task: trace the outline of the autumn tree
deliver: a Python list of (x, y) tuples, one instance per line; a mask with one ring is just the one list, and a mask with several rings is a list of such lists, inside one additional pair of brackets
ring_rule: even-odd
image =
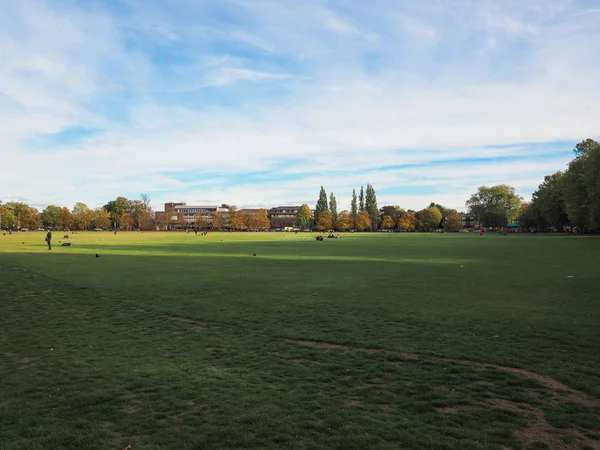
[(60, 229), (73, 229), (75, 222), (75, 218), (71, 212), (68, 208), (65, 207), (61, 209), (56, 226)]
[(109, 201), (103, 208), (108, 212), (110, 216), (110, 220), (112, 224), (118, 224), (120, 218), (124, 213), (129, 211), (130, 204), (129, 200), (125, 197), (120, 196), (113, 200)]
[(212, 215), (210, 218), (205, 215), (207, 214), (202, 213), (198, 213), (194, 215), (194, 226), (198, 229), (207, 229), (211, 224), (212, 226)]
[(395, 224), (397, 223), (400, 218), (405, 212), (406, 211), (399, 207), (401, 206), (395, 205), (386, 205), (381, 208), (380, 213), (383, 216), (390, 216)]
[(268, 230), (271, 226), (267, 211), (266, 209), (258, 209), (252, 216), (249, 222), (249, 226), (251, 229), (262, 230)]
[(15, 219), (15, 226), (18, 228), (28, 228), (33, 229), (39, 227), (41, 223), (40, 215), (38, 210), (24, 203), (18, 202), (9, 202), (4, 206), (11, 211)]
[(349, 230), (353, 228), (353, 220), (351, 216), (348, 212), (348, 211), (343, 210), (345, 211), (340, 212), (335, 223), (335, 228), (339, 230), (344, 231)]
[(299, 209), (296, 218), (296, 226), (302, 230), (307, 229), (311, 229), (313, 220), (312, 215), (310, 208), (307, 204), (303, 204)]
[(188, 225), (188, 223), (184, 214), (182, 213), (178, 213), (177, 216), (176, 225), (180, 228), (186, 228)]
[(357, 197), (355, 189), (354, 188), (352, 194), (351, 207), (351, 211), (350, 213), (353, 220), (356, 218), (358, 211), (357, 201)]
[(247, 212), (242, 210), (237, 210), (234, 214), (231, 220), (231, 229), (240, 231), (248, 229), (249, 223), (249, 218)]
[(152, 211), (147, 210), (142, 212), (141, 212), (138, 218), (138, 225), (141, 230), (148, 231), (153, 229), (153, 216), (151, 212)]
[(129, 230), (133, 228), (134, 224), (134, 218), (132, 214), (128, 213), (123, 213), (125, 214), (122, 214), (119, 221), (121, 230), (122, 229)]
[(220, 230), (219, 231), (223, 229), (225, 225), (225, 218), (223, 217), (223, 213), (219, 212), (220, 211), (216, 211), (212, 213), (213, 218), (212, 223), (212, 225), (213, 229), (218, 230)]
[(429, 206), (430, 207), (434, 207), (438, 209), (442, 215), (442, 217), (446, 217), (449, 212), (451, 211), (450, 209), (443, 206), (434, 202), (431, 202)]
[(156, 215), (156, 223), (159, 229), (164, 230), (168, 229), (169, 221), (169, 216), (167, 212), (158, 212)]
[(447, 211), (445, 224), (444, 225), (444, 229), (447, 231), (460, 231), (463, 227), (462, 219), (461, 215), (457, 211), (452, 209)]
[(442, 214), (438, 208), (434, 207), (430, 207), (415, 213), (418, 220), (418, 229), (425, 231), (432, 231), (438, 228), (440, 223), (442, 219)]
[(369, 230), (371, 227), (371, 221), (368, 212), (364, 210), (358, 212), (355, 222), (355, 228), (361, 231)]
[(391, 216), (387, 215), (386, 214), (383, 218), (381, 226), (384, 229), (393, 229), (395, 224), (393, 219)]
[(322, 231), (327, 230), (329, 230), (333, 228), (334, 220), (333, 215), (330, 211), (326, 210), (328, 211), (323, 211), (319, 216), (316, 226), (318, 230)]
[(92, 220), (94, 228), (106, 229), (110, 228), (111, 224), (111, 218), (108, 212), (103, 208), (97, 208), (92, 211)]
[(398, 224), (398, 229), (410, 231), (415, 231), (418, 219), (413, 212), (408, 211), (403, 214), (400, 218)]

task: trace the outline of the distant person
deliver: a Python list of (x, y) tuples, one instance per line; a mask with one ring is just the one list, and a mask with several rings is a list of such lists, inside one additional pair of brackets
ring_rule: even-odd
[(46, 235), (45, 240), (47, 242), (48, 246), (48, 250), (51, 250), (51, 245), (52, 233), (50, 229), (48, 229), (48, 231)]

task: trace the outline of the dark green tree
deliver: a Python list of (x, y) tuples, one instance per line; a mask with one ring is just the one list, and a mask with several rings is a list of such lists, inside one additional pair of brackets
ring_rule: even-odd
[(42, 211), (41, 216), (41, 220), (43, 225), (47, 227), (52, 227), (57, 226), (62, 209), (61, 207), (54, 205), (49, 205)]
[(501, 184), (491, 187), (483, 186), (479, 187), (477, 193), (473, 194), (466, 203), (469, 213), (477, 219), (481, 225), (488, 227), (504, 227), (511, 221), (517, 219), (522, 199), (515, 192), (514, 188), (505, 184)]
[(355, 219), (358, 213), (357, 201), (357, 197), (355, 189), (354, 188), (352, 193), (351, 210), (351, 216), (354, 220)]
[(366, 190), (364, 210), (368, 212), (371, 222), (371, 226), (372, 230), (376, 230), (379, 222), (379, 210), (377, 206), (377, 201), (375, 191), (371, 184), (367, 184)]
[(331, 192), (330, 195), (329, 205), (329, 209), (333, 216), (333, 220), (335, 221), (336, 220), (338, 215), (337, 210), (337, 201), (335, 196), (333, 192)]
[(319, 217), (319, 214), (324, 211), (328, 211), (328, 204), (327, 195), (325, 190), (322, 185), (321, 187), (318, 201), (315, 208), (315, 215), (314, 219), (316, 223), (317, 222)]
[(364, 190), (362, 185), (361, 188), (359, 196), (359, 211), (361, 211), (365, 210), (365, 203)]

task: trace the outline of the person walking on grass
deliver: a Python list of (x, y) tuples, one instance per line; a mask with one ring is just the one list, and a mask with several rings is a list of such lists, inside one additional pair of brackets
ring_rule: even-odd
[(48, 231), (46, 235), (45, 239), (48, 245), (48, 250), (51, 250), (51, 245), (52, 233), (50, 229), (48, 229)]

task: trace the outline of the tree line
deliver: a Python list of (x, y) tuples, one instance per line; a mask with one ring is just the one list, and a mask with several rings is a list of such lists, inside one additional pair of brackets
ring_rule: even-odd
[(431, 231), (442, 228), (448, 231), (457, 231), (463, 228), (462, 216), (458, 211), (444, 207), (433, 202), (426, 208), (419, 211), (411, 210), (406, 210), (397, 205), (378, 207), (375, 190), (371, 184), (367, 184), (365, 189), (362, 185), (358, 195), (353, 188), (350, 209), (338, 212), (336, 196), (332, 191), (328, 199), (326, 190), (321, 186), (318, 200), (313, 213), (308, 205), (304, 203), (300, 208), (296, 220), (296, 226), (301, 229), (332, 230), (346, 231), (348, 230), (373, 231), (378, 229), (410, 231), (420, 230)]
[(9, 202), (5, 204), (0, 204), (0, 219), (2, 228), (24, 228), (35, 229), (41, 227), (46, 227), (62, 229), (87, 230), (99, 228), (104, 229), (110, 228), (151, 230), (153, 226), (153, 214), (150, 204), (150, 197), (143, 193), (140, 200), (130, 200), (124, 197), (118, 197), (99, 208), (92, 209), (82, 202), (77, 202), (72, 209), (54, 205), (50, 205), (40, 212), (35, 208), (20, 202)]
[(566, 170), (545, 176), (544, 180), (533, 194), (531, 202), (522, 205), (519, 217), (519, 221), (522, 225), (544, 231), (550, 230), (563, 231), (567, 229), (577, 229), (583, 233), (587, 230), (600, 228), (600, 144), (592, 139), (587, 139), (577, 144), (574, 150), (574, 158), (570, 161)]

